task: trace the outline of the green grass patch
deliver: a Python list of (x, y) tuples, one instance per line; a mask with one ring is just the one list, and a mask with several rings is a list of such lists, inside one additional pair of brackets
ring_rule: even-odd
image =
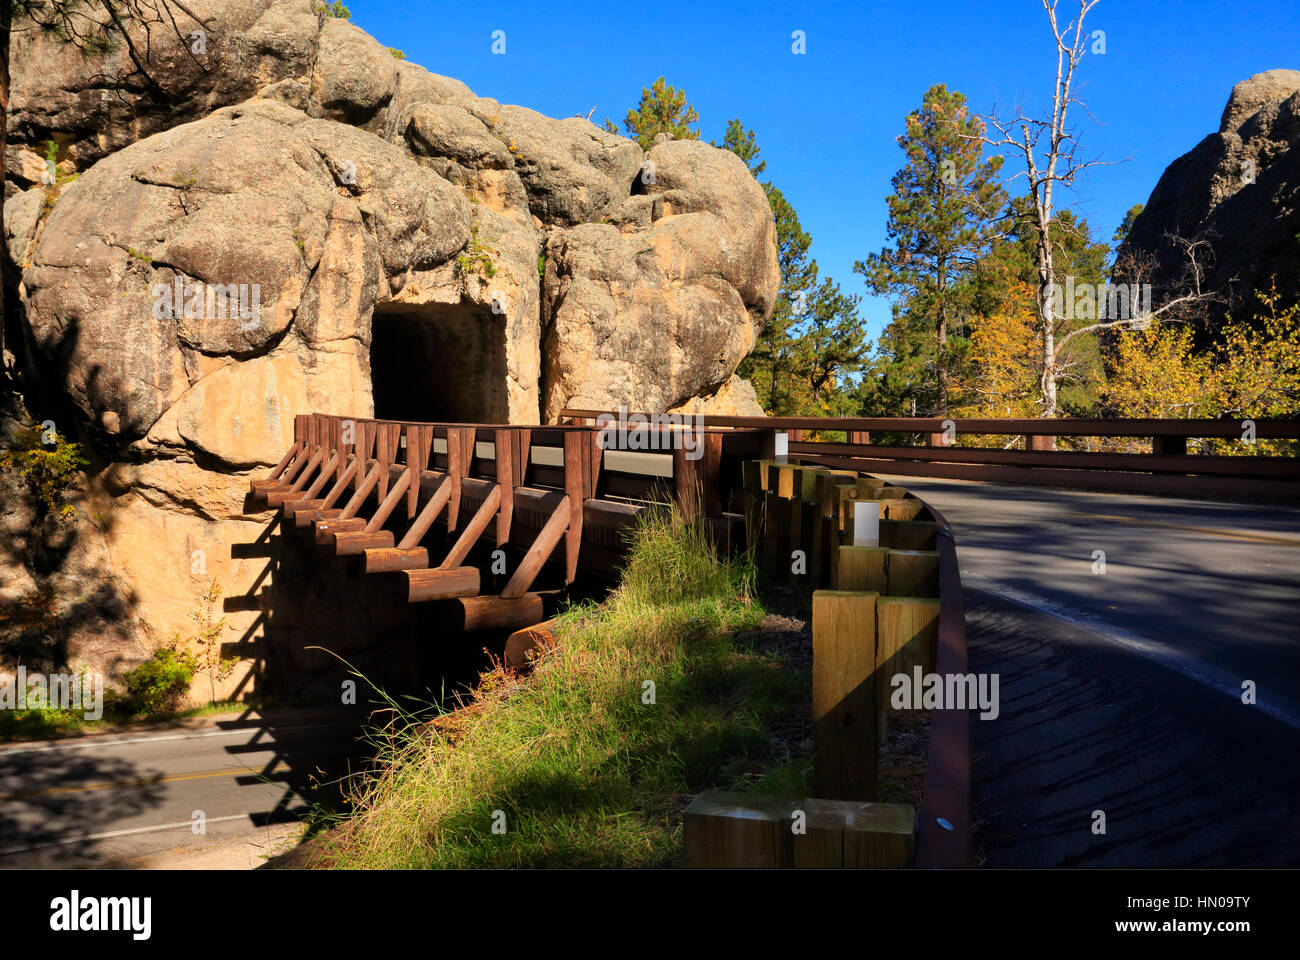
[(765, 613), (756, 598), (754, 568), (746, 559), (717, 558), (701, 528), (664, 511), (645, 516), (635, 531), (620, 586), (603, 604), (578, 606), (560, 617), (557, 644), (523, 680), (500, 668), (484, 675), (463, 708), (430, 721), (401, 710), (379, 739), (380, 770), (354, 785), (352, 813), (328, 835), (322, 862), (345, 868), (602, 867), (666, 866), (681, 863), (681, 812), (690, 796), (708, 788), (737, 789), (762, 780), (756, 771), (781, 767), (786, 758), (773, 756), (771, 725), (782, 708), (807, 696), (805, 678), (774, 655), (755, 651), (742, 638), (756, 628)]
[(0, 711), (0, 742), (20, 741), (46, 739), (105, 731), (113, 727), (143, 724), (155, 724), (256, 709), (256, 704), (243, 701), (221, 701), (190, 709), (169, 711), (144, 716), (121, 712), (111, 704), (106, 704), (103, 716), (97, 719), (86, 719), (84, 709), (29, 709)]

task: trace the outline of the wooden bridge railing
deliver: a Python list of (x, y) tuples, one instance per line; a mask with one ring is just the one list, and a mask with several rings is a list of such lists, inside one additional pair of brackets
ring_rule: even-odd
[[(1300, 440), (1300, 420), (1110, 419), (1022, 419), (750, 417), (704, 416), (694, 423), (707, 429), (766, 429), (786, 432), (790, 457), (805, 462), (876, 473), (1146, 493), (1287, 499), (1300, 496), (1300, 458), (1293, 456), (1214, 456), (1187, 453), (1189, 438), (1231, 439), (1245, 446), (1255, 440)], [(1055, 449), (1057, 437), (1150, 438), (1152, 453), (1091, 452)], [(960, 438), (971, 436), (1025, 438), (1027, 449), (990, 448), (960, 445)], [(925, 446), (871, 444), (872, 432), (920, 434), (928, 440)], [(615, 413), (567, 408), (560, 416), (588, 422)], [(846, 442), (806, 441), (805, 433), (844, 432)]]
[[(623, 545), (621, 534), (648, 503), (675, 501), (688, 513), (703, 513), (728, 544), (742, 518), (725, 510), (739, 494), (741, 460), (769, 453), (775, 432), (733, 428), (692, 431), (690, 438), (670, 427), (642, 430), (628, 449), (622, 449), (593, 424), (550, 426), (411, 422), (310, 414), (295, 416), (293, 444), (267, 477), (251, 481), (251, 505), (282, 509), (284, 529), (309, 533), (323, 553), (359, 558), (365, 573), (398, 575), (404, 580), (407, 601), (460, 601), (467, 625), (508, 623), (526, 627), (543, 619), (534, 583), (563, 540), (564, 582), (573, 582), (580, 564), (599, 573), (612, 573)], [(497, 596), (483, 597), (479, 569), (465, 564), (472, 549), (487, 536), (500, 548), (512, 544), (524, 554)], [(456, 535), (448, 550), (436, 557), (428, 535), (438, 522)]]

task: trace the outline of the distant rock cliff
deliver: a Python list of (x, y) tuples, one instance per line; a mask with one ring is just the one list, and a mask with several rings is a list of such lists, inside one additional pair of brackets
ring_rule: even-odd
[[(259, 576), (259, 564), (230, 557), (229, 545), (259, 527), (243, 516), (244, 478), (276, 461), (291, 441), (293, 414), (311, 411), (409, 419), (538, 422), (569, 406), (760, 413), (751, 388), (734, 374), (770, 313), (779, 285), (774, 224), (765, 194), (737, 156), (697, 141), (659, 143), (651, 151), (578, 118), (558, 120), (476, 95), (463, 84), (403, 61), (351, 23), (318, 15), (309, 0), (191, 0), (185, 6), (206, 23), (200, 54), (156, 26), (148, 45), (150, 84), (123, 51), (89, 59), (35, 31), (15, 31), (4, 228), (24, 313), (21, 343), (8, 342), (28, 376), (69, 397), (106, 464), (93, 495), (107, 521), (90, 536), (132, 607), (141, 652), (186, 626), (198, 580), (188, 572), (197, 550), (231, 591)], [(30, 585), (12, 557), (0, 556), (11, 593)], [(48, 141), (57, 143), (57, 184), (46, 184)], [(255, 614), (235, 612), (232, 625), (252, 623)]]
[(1274, 281), (1283, 297), (1294, 302), (1300, 291), (1300, 70), (1270, 70), (1236, 84), (1224, 110), (1220, 128), (1167, 168), (1133, 226), (1119, 258), (1136, 257), (1152, 265), (1151, 281), (1157, 289), (1178, 287), (1189, 263), (1179, 241), (1206, 241), (1203, 257), (1206, 287), (1221, 295), (1229, 308), (1246, 317), (1258, 306), (1254, 291), (1267, 291)]

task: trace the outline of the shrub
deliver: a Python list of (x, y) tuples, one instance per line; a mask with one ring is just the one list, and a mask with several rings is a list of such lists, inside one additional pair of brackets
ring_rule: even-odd
[(79, 444), (69, 441), (36, 423), (28, 423), (17, 430), (12, 445), (0, 452), (0, 469), (16, 472), (24, 481), (35, 501), (38, 518), (52, 513), (63, 519), (70, 519), (76, 516), (76, 509), (64, 502), (69, 491), (76, 485), (80, 469), (87, 465)]
[(134, 715), (174, 712), (179, 708), (188, 691), (198, 666), (196, 658), (189, 654), (171, 647), (156, 650), (150, 658), (123, 675), (124, 693), (115, 705), (120, 711)]

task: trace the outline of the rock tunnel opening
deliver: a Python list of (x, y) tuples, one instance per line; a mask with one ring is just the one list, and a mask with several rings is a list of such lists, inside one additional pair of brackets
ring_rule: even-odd
[(375, 417), (381, 419), (444, 422), (507, 423), (508, 419), (507, 370), (505, 318), (483, 309), (444, 304), (389, 304), (376, 308), (373, 321), (370, 366)]

